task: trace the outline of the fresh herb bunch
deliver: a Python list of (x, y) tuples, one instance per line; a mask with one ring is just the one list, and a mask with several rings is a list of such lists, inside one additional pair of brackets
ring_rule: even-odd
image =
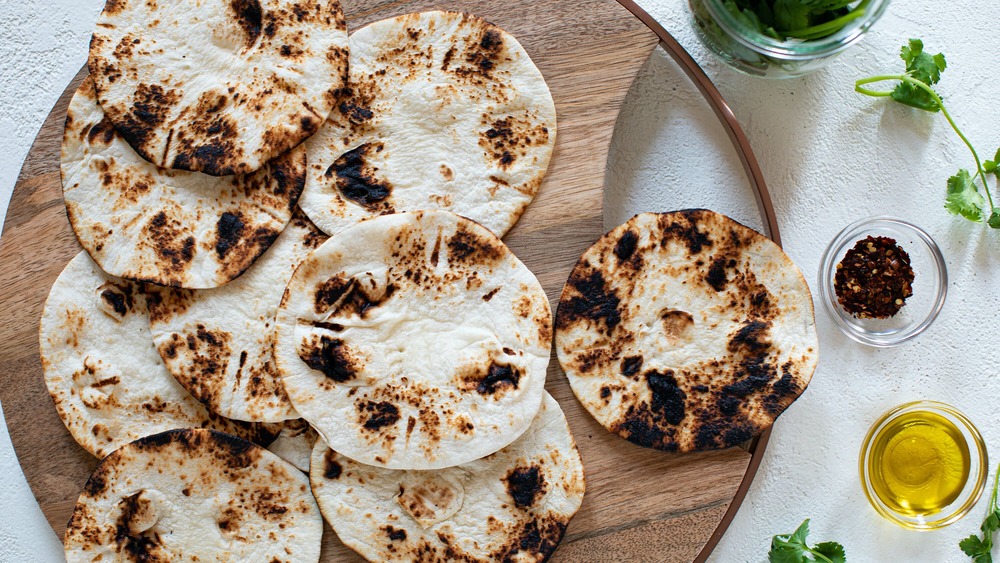
[(833, 34), (850, 22), (864, 15), (870, 0), (793, 0), (725, 0), (724, 7), (740, 23), (765, 35), (781, 40), (792, 38), (807, 40), (820, 38)]
[(777, 535), (773, 536), (768, 556), (771, 563), (846, 563), (846, 555), (843, 546), (835, 542), (822, 542), (810, 548), (806, 543), (806, 539), (809, 533), (809, 519), (805, 519), (793, 534)]
[[(900, 55), (906, 66), (904, 74), (890, 74), (874, 76), (856, 81), (855, 90), (860, 93), (875, 97), (890, 97), (899, 103), (925, 111), (943, 114), (953, 129), (972, 154), (977, 169), (971, 174), (964, 168), (948, 179), (945, 207), (948, 211), (972, 221), (979, 222), (986, 218), (988, 226), (1000, 229), (1000, 209), (994, 205), (987, 181), (987, 174), (993, 174), (1000, 183), (1000, 148), (992, 160), (982, 161), (968, 139), (961, 131), (945, 107), (942, 98), (931, 86), (937, 84), (946, 66), (945, 56), (940, 53), (932, 56), (923, 50), (923, 42), (918, 39), (910, 39), (907, 45), (902, 47)], [(892, 91), (877, 91), (863, 87), (868, 84), (885, 81), (897, 81), (896, 85)], [(982, 194), (976, 182), (977, 178), (981, 182)]]
[(980, 527), (984, 537), (980, 539), (976, 534), (971, 535), (960, 542), (959, 547), (977, 563), (992, 563), (992, 557), (991, 552), (993, 544), (993, 535), (1000, 527), (1000, 506), (998, 506), (998, 479), (1000, 479), (1000, 466), (998, 466), (997, 473), (995, 477), (987, 515)]

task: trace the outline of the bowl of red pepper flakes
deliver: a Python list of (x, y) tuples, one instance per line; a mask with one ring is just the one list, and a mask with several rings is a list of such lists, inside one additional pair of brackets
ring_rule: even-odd
[(864, 344), (879, 347), (893, 346), (914, 338), (931, 325), (943, 306), (947, 291), (947, 273), (944, 259), (937, 244), (924, 230), (902, 219), (881, 216), (861, 220), (848, 226), (837, 235), (824, 252), (821, 262), (819, 286), (824, 307), (838, 327), (849, 337)]

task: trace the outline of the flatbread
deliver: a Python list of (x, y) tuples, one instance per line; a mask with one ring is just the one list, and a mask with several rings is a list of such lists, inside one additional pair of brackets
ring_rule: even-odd
[(748, 440), (766, 428), (806, 389), (818, 362), (818, 347), (811, 294), (800, 271), (773, 241), (722, 215), (708, 210), (688, 210), (662, 214), (642, 213), (602, 237), (580, 258), (561, 295), (556, 322), (556, 351), (574, 392), (586, 409), (607, 429), (638, 445), (669, 451), (685, 451), (725, 448)]
[(128, 444), (103, 459), (88, 481), (76, 505), (65, 535), (64, 544), (67, 562), (128, 561), (306, 562), (319, 560), (323, 528), (322, 517), (310, 491), (307, 476), (265, 449), (229, 435), (202, 429), (184, 429), (153, 435)]
[(245, 176), (212, 177), (204, 174), (161, 169), (140, 158), (113, 128), (97, 101), (92, 80), (88, 78), (79, 86), (68, 109), (62, 148), (62, 176), (64, 197), (70, 222), (79, 241), (103, 269), (115, 276), (165, 285), (195, 288), (217, 287), (240, 275), (268, 248), (289, 221), (304, 183), (305, 155), (302, 147), (278, 158), (258, 172)]
[(142, 158), (160, 166), (220, 176), (253, 172), (275, 157), (296, 146), (317, 130), (332, 109), (337, 91), (346, 85), (348, 61), (346, 23), (338, 0), (184, 0), (169, 2), (134, 0), (107, 0), (90, 43), (88, 66), (101, 103), (111, 123)]
[(140, 285), (106, 275), (84, 252), (80, 252), (66, 267), (53, 285), (42, 313), (40, 328), (40, 353), (45, 382), (60, 417), (76, 441), (94, 456), (102, 458), (121, 446), (138, 438), (176, 428), (204, 426), (234, 434), (265, 445), (274, 439), (281, 426), (239, 423), (212, 414), (186, 392), (169, 374), (152, 344), (145, 296)]
[(474, 562), (517, 561), (546, 561), (559, 544), (567, 525), (582, 503), (585, 487), (583, 464), (559, 404), (546, 393), (543, 405), (529, 428), (518, 440), (491, 456), (454, 467), (432, 472), (391, 470), (362, 465), (332, 450), (320, 440), (313, 451), (310, 478), (321, 512), (345, 544), (370, 561), (451, 561)]
[(276, 454), (304, 472), (309, 472), (311, 453), (318, 439), (318, 433), (303, 419), (295, 419), (283, 422), (280, 432), (273, 442), (267, 446), (268, 450)]
[(307, 141), (310, 165), (301, 207), (320, 228), (331, 235), (368, 216), (423, 209), (444, 209), (474, 219), (501, 237), (517, 220), (537, 192), (550, 161), (556, 138), (556, 109), (544, 78), (516, 39), (498, 27), (473, 15), (435, 11), (410, 14), (373, 23), (352, 33), (350, 43), (350, 90), (340, 99), (317, 134)]
[(476, 223), (443, 210), (389, 215), (367, 220), (329, 239), (299, 266), (288, 285), (277, 316), (276, 360), (287, 392), (295, 408), (335, 450), (361, 462), (396, 469), (432, 469), (456, 465), (480, 458), (508, 445), (527, 429), (541, 402), (551, 342), (551, 314), (546, 296), (536, 278), (495, 235)]
[(223, 287), (207, 290), (159, 289), (151, 288), (149, 308), (152, 338), (166, 367), (188, 392), (214, 412), (232, 419), (263, 422), (278, 422), (299, 417), (288, 399), (273, 362), (274, 320), (284, 289), (297, 265), (327, 238), (302, 215), (298, 213), (273, 245), (244, 275)]

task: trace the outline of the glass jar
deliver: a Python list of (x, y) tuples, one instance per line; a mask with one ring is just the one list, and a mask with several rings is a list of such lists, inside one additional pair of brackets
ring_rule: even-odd
[(863, 13), (832, 34), (817, 39), (799, 39), (795, 38), (779, 39), (766, 35), (750, 24), (750, 20), (739, 13), (734, 0), (689, 0), (694, 29), (701, 42), (715, 55), (730, 66), (749, 75), (771, 78), (790, 78), (804, 75), (823, 67), (845, 49), (859, 40), (864, 34), (882, 15), (889, 4), (889, 0), (862, 0), (851, 7), (862, 7)]

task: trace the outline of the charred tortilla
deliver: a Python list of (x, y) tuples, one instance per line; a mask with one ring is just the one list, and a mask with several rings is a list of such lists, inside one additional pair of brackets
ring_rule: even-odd
[(231, 433), (266, 445), (274, 438), (280, 426), (239, 423), (212, 414), (186, 392), (169, 374), (152, 344), (145, 296), (140, 285), (106, 275), (84, 252), (80, 252), (66, 267), (54, 284), (43, 309), (40, 327), (40, 350), (45, 382), (60, 417), (76, 441), (93, 455), (101, 458), (123, 445), (141, 437), (176, 428), (204, 426)]
[(490, 456), (455, 467), (432, 472), (382, 469), (361, 464), (330, 449), (320, 440), (313, 452), (310, 478), (320, 509), (343, 542), (370, 561), (448, 561), (481, 562), (503, 561), (536, 562), (547, 560), (556, 548), (570, 519), (581, 505), (585, 487), (582, 461), (559, 404), (546, 393), (542, 406), (528, 430), (518, 440)]
[(307, 141), (310, 165), (301, 207), (322, 230), (332, 235), (362, 218), (389, 213), (425, 209), (446, 209), (477, 221), (501, 237), (513, 225), (536, 194), (548, 166), (556, 139), (556, 108), (544, 79), (518, 41), (499, 27), (469, 14), (434, 11), (404, 15), (370, 24), (352, 33), (350, 41), (350, 89), (341, 97), (318, 133)]
[(452, 466), (485, 456), (509, 444), (527, 429), (541, 402), (551, 341), (551, 315), (546, 295), (535, 277), (494, 234), (474, 222), (442, 210), (389, 215), (367, 220), (329, 239), (300, 265), (289, 283), (278, 312), (275, 354), (285, 388), (295, 408), (336, 451), (367, 464), (397, 469), (431, 469)]
[(336, 92), (346, 85), (348, 61), (346, 23), (338, 0), (182, 0), (167, 2), (136, 0), (107, 0), (90, 42), (88, 65), (98, 96), (110, 122), (141, 157), (159, 166), (220, 176), (251, 173), (314, 133), (332, 109)]
[(703, 209), (660, 214), (642, 213), (604, 236), (581, 256), (563, 291), (556, 318), (556, 346), (558, 358), (578, 399), (604, 427), (638, 445), (669, 451), (688, 451), (722, 448), (739, 444), (764, 430), (805, 390), (818, 362), (818, 346), (810, 292), (800, 271), (774, 242), (720, 214)]
[(82, 246), (104, 270), (118, 277), (164, 285), (192, 288), (209, 288), (223, 285), (241, 274), (268, 248), (289, 221), (304, 183), (305, 153), (301, 148), (279, 157), (257, 172), (243, 176), (214, 177), (198, 173), (162, 169), (140, 158), (113, 127), (97, 102), (91, 78), (85, 79), (70, 102), (62, 146), (62, 177), (64, 198), (70, 222)]
[(167, 368), (184, 388), (214, 412), (233, 419), (262, 422), (278, 422), (298, 417), (277, 374), (273, 359), (274, 321), (284, 288), (297, 265), (326, 239), (303, 215), (298, 214), (264, 255), (242, 276), (223, 287), (206, 290), (188, 290), (168, 288), (150, 288), (150, 324), (153, 340)]
[(306, 475), (265, 449), (229, 435), (203, 429), (183, 429), (153, 435), (125, 445), (102, 460), (89, 479), (75, 507), (64, 538), (67, 562), (124, 561), (314, 562), (319, 560), (323, 523)]

